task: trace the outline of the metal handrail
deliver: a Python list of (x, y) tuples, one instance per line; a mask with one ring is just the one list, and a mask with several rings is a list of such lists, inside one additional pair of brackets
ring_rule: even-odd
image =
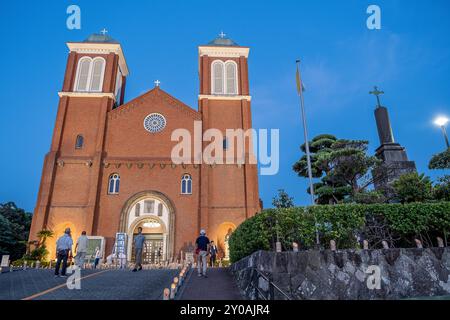
[[(265, 300), (274, 300), (275, 295), (273, 289), (274, 289), (288, 300), (292, 300), (292, 298), (279, 287), (272, 281), (271, 277), (266, 275), (255, 267), (251, 267), (252, 271), (256, 271), (255, 276), (256, 274), (256, 281), (253, 281), (254, 276), (252, 274), (252, 280), (250, 283), (251, 287), (255, 290), (256, 296), (257, 301), (259, 297), (261, 297)], [(261, 291), (258, 285), (258, 281), (259, 277), (261, 277), (268, 282), (269, 286), (269, 294), (267, 298), (263, 291)]]

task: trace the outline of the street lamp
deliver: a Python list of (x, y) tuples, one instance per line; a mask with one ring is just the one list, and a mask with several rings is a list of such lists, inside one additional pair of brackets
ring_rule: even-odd
[(437, 118), (436, 119), (434, 122), (437, 126), (441, 127), (443, 133), (447, 148), (450, 148), (450, 145), (448, 137), (446, 131), (446, 127), (445, 129), (446, 124), (450, 121), (448, 118), (442, 116)]

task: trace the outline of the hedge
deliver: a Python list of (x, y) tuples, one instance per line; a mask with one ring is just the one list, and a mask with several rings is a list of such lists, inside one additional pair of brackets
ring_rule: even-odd
[(267, 209), (242, 223), (231, 236), (229, 241), (231, 262), (235, 262), (258, 250), (273, 250), (277, 239), (281, 242), (283, 250), (291, 250), (293, 241), (299, 243), (301, 249), (311, 248), (315, 244), (316, 224), (320, 237), (321, 247), (327, 247), (331, 239), (335, 240), (339, 248), (359, 248), (363, 239), (368, 240), (371, 248), (380, 248), (383, 240), (388, 241), (391, 247), (404, 247), (413, 246), (415, 237), (423, 241), (425, 247), (435, 245), (437, 236), (443, 238), (446, 244), (450, 229), (450, 202), (436, 202), (434, 203), (383, 204), (364, 205), (358, 204), (324, 205), (309, 207), (297, 207), (285, 209)]

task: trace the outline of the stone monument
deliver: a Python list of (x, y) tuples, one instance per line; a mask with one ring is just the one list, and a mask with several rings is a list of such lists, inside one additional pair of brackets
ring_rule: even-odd
[(375, 90), (369, 93), (376, 96), (377, 100), (377, 105), (374, 112), (376, 121), (379, 138), (381, 145), (376, 150), (376, 157), (382, 160), (382, 165), (375, 169), (372, 173), (374, 181), (375, 190), (383, 190), (389, 194), (390, 184), (404, 174), (414, 172), (416, 171), (416, 167), (415, 162), (408, 159), (405, 148), (398, 143), (395, 142), (387, 108), (381, 105), (380, 96), (385, 93), (379, 90), (375, 85)]

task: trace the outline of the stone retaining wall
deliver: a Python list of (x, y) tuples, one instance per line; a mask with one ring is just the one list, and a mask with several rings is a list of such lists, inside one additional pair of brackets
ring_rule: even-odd
[[(313, 250), (307, 251), (274, 253), (276, 252), (259, 251), (235, 263), (230, 267), (241, 290), (248, 299), (255, 299), (254, 292), (250, 284), (255, 282), (255, 268), (268, 275), (272, 278), (274, 283), (294, 299), (398, 299), (405, 298), (450, 295), (450, 247), (445, 248), (362, 250), (341, 250), (335, 251), (325, 250), (319, 251)], [(259, 287), (263, 290), (268, 286), (259, 279)], [(380, 288), (376, 289), (377, 270), (380, 275), (379, 280)], [(275, 294), (275, 298), (280, 297)]]

